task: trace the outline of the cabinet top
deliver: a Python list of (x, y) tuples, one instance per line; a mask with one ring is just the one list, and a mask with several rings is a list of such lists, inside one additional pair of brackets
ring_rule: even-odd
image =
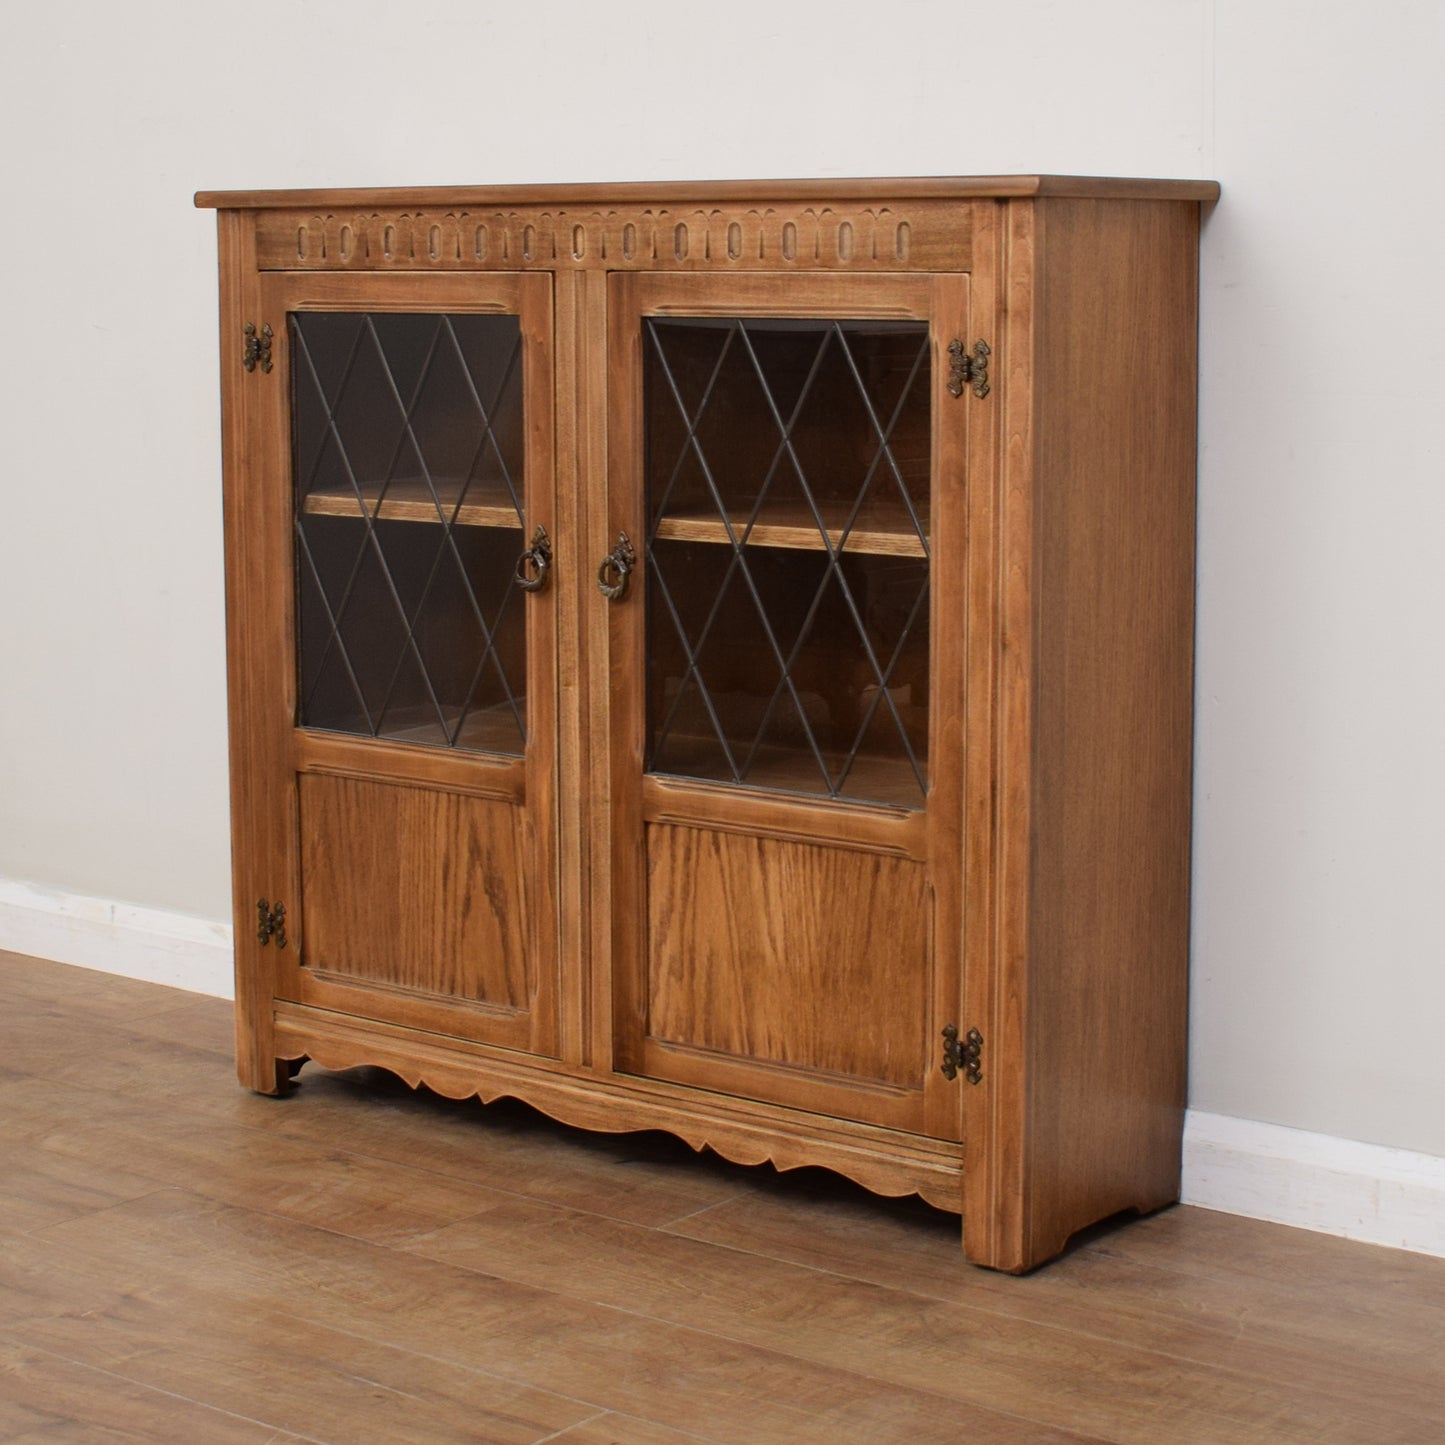
[(1056, 197), (1209, 201), (1219, 198), (1220, 185), (1212, 180), (1116, 178), (1044, 175), (921, 178), (728, 180), (475, 186), (219, 191), (200, 191), (195, 196), (196, 207), (220, 209), (286, 209), (302, 207), (564, 205), (767, 201), (920, 200)]

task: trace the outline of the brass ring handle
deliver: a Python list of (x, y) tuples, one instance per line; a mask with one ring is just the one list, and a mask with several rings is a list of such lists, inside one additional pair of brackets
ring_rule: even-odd
[(537, 526), (530, 546), (522, 552), (516, 564), (515, 579), (519, 589), (528, 592), (540, 592), (547, 584), (552, 558), (552, 552), (548, 535), (543, 527)]
[(617, 547), (603, 559), (598, 569), (597, 578), (598, 590), (610, 601), (617, 601), (626, 594), (629, 577), (637, 562), (636, 553), (626, 533), (619, 532)]

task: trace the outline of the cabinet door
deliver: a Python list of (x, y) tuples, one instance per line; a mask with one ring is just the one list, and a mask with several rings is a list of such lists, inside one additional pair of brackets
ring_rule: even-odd
[(242, 634), (232, 682), (247, 692), (236, 758), (239, 788), (259, 791), (266, 826), (238, 839), (237, 881), (244, 909), (256, 898), (255, 961), (278, 999), (534, 1052), (555, 1052), (554, 608), (546, 533), (553, 529), (551, 280), (546, 276), (416, 277), (273, 274), (260, 278), (260, 312), (272, 329), (274, 370), (247, 382), (248, 446), (242, 526), (255, 535), (253, 562), (232, 584)]
[(941, 1028), (957, 1021), (960, 989), (965, 405), (947, 392), (949, 340), (968, 334), (966, 277), (617, 275), (609, 289), (609, 533), (613, 556), (599, 575), (608, 603), (615, 1061), (625, 1071), (944, 1138), (960, 1138), (959, 1090), (940, 1075)]

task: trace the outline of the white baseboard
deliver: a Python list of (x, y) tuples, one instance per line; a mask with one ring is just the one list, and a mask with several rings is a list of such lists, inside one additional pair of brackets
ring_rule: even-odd
[(1445, 1258), (1445, 1158), (1192, 1110), (1187, 1115), (1184, 1143), (1183, 1200), (1188, 1204)]
[[(1445, 1258), (1445, 1159), (1199, 1111), (1188, 1111), (1184, 1142), (1183, 1199), (1188, 1204)], [(224, 998), (233, 997), (232, 930), (228, 924), (0, 879), (0, 948)]]
[(231, 925), (187, 915), (147, 908), (0, 878), (0, 948), (136, 979), (168, 985), (223, 998), (234, 998)]

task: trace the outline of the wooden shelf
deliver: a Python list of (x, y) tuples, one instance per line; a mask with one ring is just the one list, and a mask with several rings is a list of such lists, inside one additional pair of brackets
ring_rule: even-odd
[[(726, 783), (745, 791), (753, 789), (789, 793), (816, 800), (827, 797), (820, 768), (811, 752), (796, 748), (764, 747), (754, 759), (745, 782), (738, 784), (725, 771), (716, 741), (672, 736), (666, 741), (665, 757), (650, 768), (654, 775)], [(843, 789), (842, 801), (871, 802), (911, 809), (923, 808), (924, 798), (911, 764), (902, 756), (859, 755), (850, 771)]]
[[(442, 518), (432, 491), (423, 477), (393, 478), (383, 492), (381, 482), (362, 482), (361, 490), (368, 514), (383, 520), (441, 523)], [(503, 488), (483, 489), (473, 483), (454, 518), (455, 525), (522, 529), (522, 523), (510, 494)], [(302, 501), (303, 512), (357, 519), (363, 515), (356, 491), (346, 486), (310, 491)], [(459, 479), (441, 478), (433, 482), (444, 510), (449, 514), (464, 486)]]
[[(859, 515), (847, 537), (845, 552), (917, 557), (926, 556), (924, 545), (902, 503), (885, 506), (871, 505)], [(813, 510), (804, 502), (800, 500), (769, 504), (747, 535), (747, 546), (822, 551), (827, 550)], [(658, 538), (730, 545), (728, 530), (717, 510), (710, 508), (671, 512), (658, 522), (655, 534)], [(836, 550), (842, 540), (853, 503), (823, 500), (818, 505), (829, 540)], [(739, 508), (728, 512), (728, 522), (737, 536), (742, 537), (751, 511)], [(928, 531), (927, 502), (917, 506), (919, 524)]]
[[(468, 715), (452, 748), (457, 750), (490, 753), (506, 756), (521, 756), (522, 748), (514, 714), (504, 704), (472, 710)], [(388, 716), (386, 731), (374, 738), (377, 742), (430, 746), (448, 748), (446, 738), (432, 708), (418, 708), (401, 711), (394, 709)], [(372, 740), (374, 736), (359, 717), (330, 725), (310, 723), (307, 730), (356, 736)], [(526, 717), (525, 699), (518, 698), (518, 708)], [(448, 725), (454, 723), (455, 709), (448, 709)]]

